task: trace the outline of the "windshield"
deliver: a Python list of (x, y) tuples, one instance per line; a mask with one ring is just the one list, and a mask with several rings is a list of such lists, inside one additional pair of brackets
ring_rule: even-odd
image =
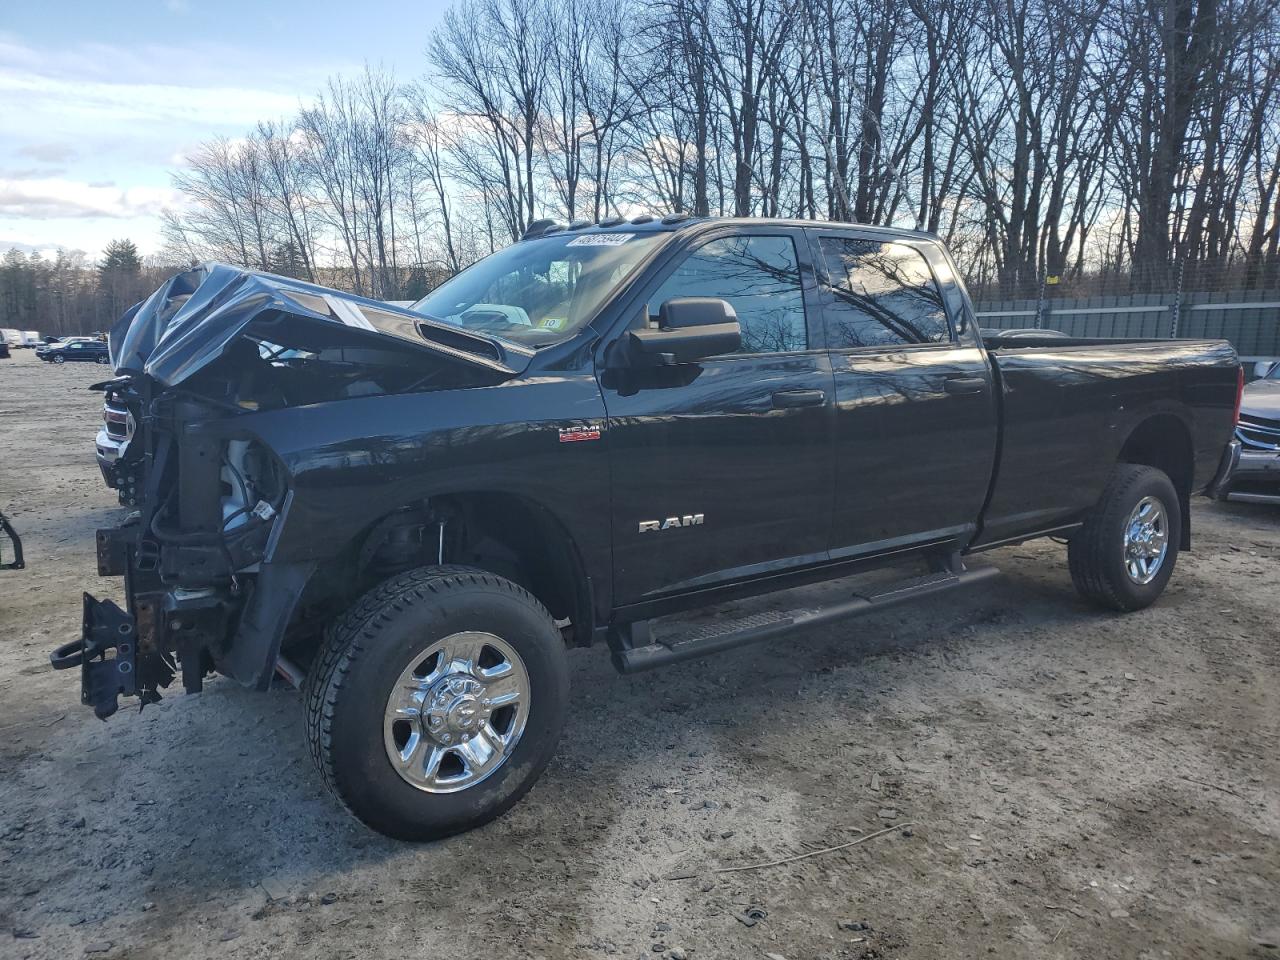
[(411, 310), (461, 328), (536, 347), (567, 339), (587, 324), (602, 304), (632, 273), (665, 233), (611, 233), (563, 234), (516, 243), (481, 260), (449, 280), (412, 306)]

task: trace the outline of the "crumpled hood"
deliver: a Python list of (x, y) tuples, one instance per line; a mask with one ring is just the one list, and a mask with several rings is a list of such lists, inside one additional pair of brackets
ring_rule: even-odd
[(221, 356), (232, 342), (258, 318), (277, 320), (283, 315), (304, 324), (338, 325), (357, 338), (373, 338), (384, 348), (389, 337), (407, 349), (472, 365), (494, 373), (514, 376), (526, 368), (533, 353), (520, 346), (464, 331), (402, 308), (309, 283), (217, 263), (207, 263), (174, 276), (148, 298), (125, 313), (110, 330), (110, 359), (118, 375), (143, 373), (170, 387), (182, 382)]
[(1268, 419), (1280, 419), (1280, 380), (1268, 380), (1256, 381), (1245, 387), (1241, 403), (1241, 413)]

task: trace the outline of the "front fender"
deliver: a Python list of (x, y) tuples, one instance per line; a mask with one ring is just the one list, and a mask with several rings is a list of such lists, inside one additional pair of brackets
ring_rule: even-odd
[(380, 518), (399, 506), (463, 492), (508, 493), (540, 505), (565, 528), (598, 592), (607, 598), (611, 555), (609, 476), (605, 412), (596, 381), (590, 374), (567, 374), (549, 378), (517, 379), (496, 385), (426, 393), (359, 398), (237, 417), (235, 426), (249, 432), (275, 454), (285, 471), (292, 501), (271, 546), (270, 561), (285, 564), (321, 563), (338, 557)]

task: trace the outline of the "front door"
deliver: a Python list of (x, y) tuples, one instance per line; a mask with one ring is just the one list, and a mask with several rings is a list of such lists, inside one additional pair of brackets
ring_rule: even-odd
[(825, 350), (810, 347), (816, 287), (802, 231), (783, 228), (728, 228), (696, 239), (643, 290), (646, 314), (655, 318), (663, 302), (676, 297), (721, 297), (734, 307), (743, 331), (741, 352), (694, 363), (644, 369), (609, 369), (600, 376), (607, 413), (613, 496), (614, 602), (621, 606), (824, 561), (834, 479), (829, 435), (834, 386)]
[(815, 229), (810, 232), (821, 274), (826, 337), (834, 372), (836, 396), (835, 454), (836, 488), (830, 548), (833, 559), (887, 552), (936, 541), (963, 547), (972, 538), (988, 489), (996, 455), (997, 419), (989, 361), (964, 317), (963, 301), (942, 251), (928, 241), (889, 240), (871, 233)]

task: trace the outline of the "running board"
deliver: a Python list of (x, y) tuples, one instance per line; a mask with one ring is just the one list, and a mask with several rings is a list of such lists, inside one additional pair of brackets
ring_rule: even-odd
[(795, 630), (871, 614), (913, 600), (920, 599), (991, 579), (999, 574), (998, 568), (983, 565), (957, 572), (938, 572), (902, 581), (876, 593), (854, 594), (851, 599), (822, 607), (763, 612), (732, 620), (710, 624), (685, 633), (654, 641), (649, 620), (629, 625), (632, 642), (642, 639), (644, 644), (614, 651), (614, 660), (622, 673), (635, 673), (749, 644), (770, 640)]
[(1259, 504), (1276, 504), (1280, 503), (1280, 494), (1263, 494), (1244, 492), (1230, 492), (1223, 498), (1229, 501)]

